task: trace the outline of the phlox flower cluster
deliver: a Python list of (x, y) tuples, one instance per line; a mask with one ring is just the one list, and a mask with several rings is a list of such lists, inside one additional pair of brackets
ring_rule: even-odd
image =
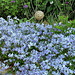
[[(63, 34), (56, 34), (52, 32), (53, 28), (53, 26), (51, 25), (46, 25), (45, 28), (43, 22), (42, 24), (36, 23), (37, 24), (28, 22), (27, 21), (19, 24), (15, 24), (13, 20), (13, 19), (8, 21), (8, 23), (5, 19), (1, 18), (0, 19), (0, 44), (2, 44), (2, 42), (5, 42), (3, 46), (2, 45), (1, 49), (0, 53), (1, 51), (0, 59), (1, 59), (3, 55), (6, 55), (7, 57), (7, 59), (2, 62), (0, 61), (0, 66), (2, 66), (2, 69), (0, 69), (1, 72), (5, 69), (9, 68), (10, 66), (8, 65), (13, 63), (11, 70), (12, 69), (14, 72), (16, 68), (17, 69), (16, 74), (17, 75), (48, 75), (48, 73), (52, 74), (53, 75), (61, 75), (63, 73), (65, 75), (70, 75), (75, 74), (75, 65), (73, 64), (74, 62), (75, 64), (75, 60), (73, 58), (70, 62), (69, 58), (70, 57), (75, 57), (75, 37), (74, 39), (75, 35), (73, 34), (69, 34), (71, 35), (66, 36)], [(72, 66), (74, 65), (74, 70), (70, 69), (70, 66)], [(74, 32), (75, 28), (71, 28), (68, 30), (73, 30)], [(67, 34), (67, 32), (64, 33)], [(68, 59), (65, 58), (67, 57)], [(73, 62), (72, 64), (71, 61)], [(7, 62), (7, 66), (6, 64)]]

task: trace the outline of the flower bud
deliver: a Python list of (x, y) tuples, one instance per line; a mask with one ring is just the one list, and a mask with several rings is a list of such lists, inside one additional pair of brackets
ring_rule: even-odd
[(44, 15), (45, 14), (41, 11), (36, 11), (35, 16), (36, 19), (39, 20), (43, 19)]

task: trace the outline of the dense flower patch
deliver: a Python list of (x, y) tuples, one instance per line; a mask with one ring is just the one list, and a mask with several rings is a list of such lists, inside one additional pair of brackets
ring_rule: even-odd
[[(2, 66), (1, 72), (2, 71), (5, 69), (8, 69), (11, 65), (11, 70), (16, 73), (16, 75), (48, 75), (62, 75), (60, 74), (69, 75), (74, 75), (75, 73), (75, 41), (75, 35), (71, 33), (73, 32), (71, 31), (75, 31), (75, 28), (69, 28), (63, 32), (62, 31), (58, 29), (58, 31), (62, 32), (62, 35), (61, 33), (57, 34), (54, 33), (53, 30), (56, 31), (56, 27), (55, 29), (52, 25), (46, 25), (44, 28), (44, 24), (25, 22), (26, 23), (15, 24), (12, 19), (10, 22), (8, 22), (2, 18), (0, 20), (0, 64), (1, 62), (0, 66)], [(69, 33), (69, 35), (65, 36), (65, 35)], [(64, 25), (59, 24), (62, 26)]]

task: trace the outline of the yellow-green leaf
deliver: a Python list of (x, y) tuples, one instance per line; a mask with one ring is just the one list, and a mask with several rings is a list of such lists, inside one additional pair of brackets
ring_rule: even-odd
[(9, 6), (6, 6), (6, 9), (9, 9)]

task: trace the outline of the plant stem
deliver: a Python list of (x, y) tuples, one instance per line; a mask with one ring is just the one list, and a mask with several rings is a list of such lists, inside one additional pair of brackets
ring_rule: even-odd
[(35, 16), (32, 17), (28, 20), (26, 21), (29, 21), (33, 19), (34, 17)]

